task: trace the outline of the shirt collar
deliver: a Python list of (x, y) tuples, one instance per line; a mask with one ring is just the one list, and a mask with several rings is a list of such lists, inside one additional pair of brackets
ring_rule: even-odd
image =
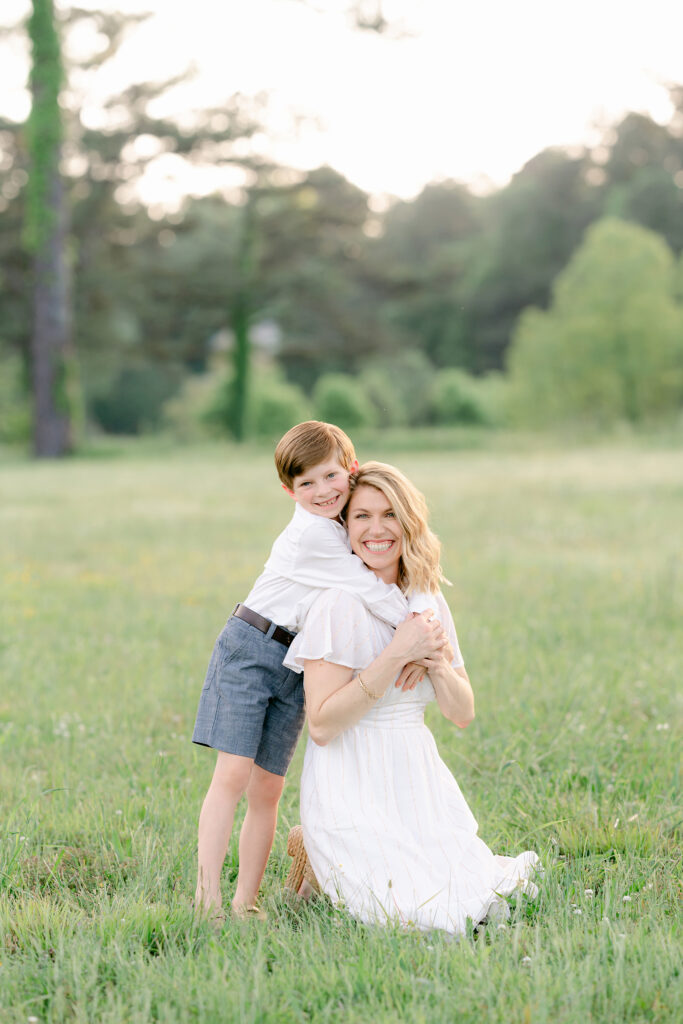
[[(310, 524), (311, 520), (316, 520), (325, 519), (325, 517), (315, 515), (302, 507), (300, 503), (296, 502), (295, 505), (294, 519), (300, 521), (302, 525), (306, 523)], [(339, 530), (346, 536), (346, 529), (341, 523), (333, 519), (327, 519), (326, 521), (330, 523)]]

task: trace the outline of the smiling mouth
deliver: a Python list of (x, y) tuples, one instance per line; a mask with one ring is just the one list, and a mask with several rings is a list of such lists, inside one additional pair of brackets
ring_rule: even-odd
[(322, 502), (317, 502), (318, 507), (323, 508), (329, 508), (335, 505), (339, 499), (339, 495)]
[(395, 541), (389, 540), (388, 541), (378, 542), (363, 542), (364, 546), (370, 551), (374, 553), (383, 553), (389, 550), (393, 545)]

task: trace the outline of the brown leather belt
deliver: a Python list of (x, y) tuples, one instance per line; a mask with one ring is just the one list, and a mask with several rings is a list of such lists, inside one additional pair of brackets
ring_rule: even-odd
[[(238, 603), (235, 607), (232, 615), (245, 621), (265, 634), (267, 634), (274, 623), (242, 604)], [(288, 631), (281, 627), (276, 625), (272, 634), (272, 638), (286, 647), (290, 646), (296, 634)]]

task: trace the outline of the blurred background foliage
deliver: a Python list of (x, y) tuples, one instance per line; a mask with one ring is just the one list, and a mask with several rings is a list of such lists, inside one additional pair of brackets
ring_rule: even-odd
[[(599, 427), (680, 417), (683, 401), (683, 86), (670, 87), (673, 115), (666, 125), (634, 112), (608, 128), (598, 146), (539, 152), (500, 190), (480, 196), (455, 181), (433, 182), (414, 200), (379, 204), (328, 166), (301, 173), (255, 156), (248, 143), (263, 126), (261, 101), (238, 95), (219, 109), (198, 111), (193, 127), (150, 116), (150, 104), (175, 83), (136, 83), (109, 101), (100, 130), (84, 126), (79, 113), (92, 76), (97, 74), (139, 18), (75, 10), (60, 14), (63, 38), (83, 19), (90, 19), (107, 45), (71, 68), (61, 102), (65, 121), (62, 171), (70, 201), (69, 253), (74, 338), (86, 420), (91, 430), (128, 435), (164, 430), (187, 442), (215, 432), (239, 434), (235, 404), (245, 400), (245, 433), (275, 439), (294, 422), (313, 415), (351, 428), (452, 424), (545, 426), (578, 421)], [(0, 441), (22, 442), (30, 433), (31, 264), (22, 239), (29, 172), (25, 124), (0, 122)], [(166, 152), (197, 163), (232, 168), (239, 184), (219, 195), (185, 199), (176, 211), (144, 207), (135, 188), (149, 161)]]

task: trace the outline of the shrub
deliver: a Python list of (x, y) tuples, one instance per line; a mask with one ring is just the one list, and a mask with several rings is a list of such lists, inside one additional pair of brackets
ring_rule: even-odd
[[(252, 374), (247, 413), (247, 434), (276, 441), (292, 426), (310, 417), (310, 405), (302, 391), (295, 385), (286, 381), (281, 370), (276, 367), (256, 366)], [(231, 420), (229, 412), (232, 395), (232, 375), (225, 376), (214, 386), (212, 400), (207, 402), (202, 417), (207, 427), (229, 434)]]
[(25, 442), (31, 437), (31, 407), (25, 384), (23, 366), (20, 356), (12, 354), (0, 358), (0, 441), (7, 443)]
[(375, 419), (374, 410), (359, 380), (343, 374), (330, 373), (320, 377), (315, 386), (313, 396), (315, 415), (318, 419), (334, 423), (345, 430), (374, 425)]
[(99, 425), (108, 433), (133, 435), (156, 429), (161, 425), (163, 404), (177, 391), (181, 377), (178, 367), (146, 364), (138, 364), (122, 368), (114, 378), (107, 390), (94, 397), (91, 402), (91, 414)]
[(435, 371), (428, 358), (419, 350), (400, 350), (390, 356), (376, 358), (366, 363), (359, 377), (359, 383), (362, 391), (369, 399), (374, 410), (374, 419), (379, 426), (416, 425), (426, 423), (431, 417)]
[(487, 410), (481, 382), (464, 371), (452, 367), (437, 371), (434, 384), (433, 399), (434, 418), (438, 424), (489, 424), (495, 420), (492, 413)]
[(255, 375), (248, 417), (249, 432), (259, 437), (270, 438), (275, 442), (288, 430), (298, 423), (311, 417), (309, 404), (301, 389), (285, 380), (281, 372), (271, 369), (262, 371)]
[(217, 432), (218, 426), (209, 413), (213, 406), (216, 394), (222, 384), (223, 374), (215, 371), (189, 375), (184, 381), (177, 394), (164, 403), (162, 413), (162, 423), (179, 442), (190, 442), (200, 440)]

